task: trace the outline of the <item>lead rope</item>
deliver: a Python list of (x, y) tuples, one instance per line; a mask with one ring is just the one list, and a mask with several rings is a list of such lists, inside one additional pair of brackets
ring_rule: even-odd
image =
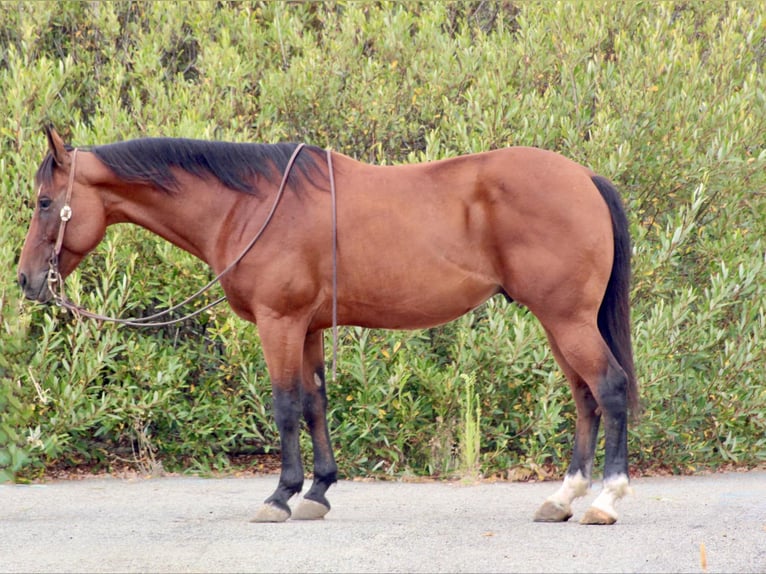
[[(151, 321), (166, 315), (184, 306), (194, 300), (213, 287), (225, 275), (241, 261), (261, 236), (270, 222), (284, 193), (289, 174), (298, 154), (305, 144), (301, 143), (295, 149), (286, 166), (280, 186), (271, 209), (258, 232), (243, 250), (226, 268), (207, 284), (195, 293), (177, 305), (149, 316), (125, 319), (107, 316), (88, 311), (69, 301), (63, 291), (63, 281), (58, 270), (58, 260), (63, 241), (66, 224), (72, 216), (72, 211), (69, 204), (71, 199), (74, 176), (77, 147), (73, 151), (65, 203), (60, 212), (61, 223), (56, 243), (50, 261), (50, 267), (48, 277), (48, 286), (56, 303), (78, 315), (97, 320), (137, 327), (159, 327), (173, 325), (194, 317), (224, 301), (226, 297), (224, 296), (195, 311), (180, 318), (164, 321)], [(331, 191), (335, 186), (331, 184)], [(332, 172), (330, 175), (332, 183)]]
[(335, 384), (337, 377), (338, 336), (337, 304), (337, 224), (336, 191), (335, 186), (334, 171), (332, 163), (332, 153), (330, 149), (327, 149), (327, 159), (330, 183), (332, 227), (332, 328), (333, 348), (332, 379)]

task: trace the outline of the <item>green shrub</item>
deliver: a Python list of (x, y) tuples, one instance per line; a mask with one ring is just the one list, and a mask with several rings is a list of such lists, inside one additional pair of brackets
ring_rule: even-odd
[[(0, 229), (0, 341), (0, 480), (29, 480), (56, 464), (86, 464), (106, 468), (121, 460), (147, 470), (227, 468), (232, 454), (268, 452), (279, 445), (270, 413), (270, 388), (256, 330), (222, 307), (177, 327), (143, 331), (81, 321), (57, 309), (22, 303), (14, 271), (31, 212), (32, 176), (46, 149), (41, 124), (51, 120), (74, 145), (92, 145), (141, 136), (167, 135), (240, 141), (306, 141), (379, 164), (423, 161), (512, 145), (533, 145), (556, 150), (611, 178), (621, 188), (629, 214), (634, 242), (633, 314), (635, 350), (644, 414), (630, 434), (633, 465), (685, 472), (733, 463), (751, 466), (766, 459), (764, 232), (766, 228), (766, 10), (758, 2), (513, 2), (484, 0), (464, 3), (54, 2), (0, 2)], [(451, 474), (474, 471), (505, 476), (549, 476), (565, 469), (572, 441), (574, 410), (565, 379), (555, 365), (539, 324), (526, 310), (495, 300), (443, 328), (404, 333), (342, 328), (338, 380), (329, 385), (331, 432), (343, 474)], [(212, 277), (206, 266), (141, 229), (117, 227), (66, 284), (73, 298), (98, 311), (120, 315), (147, 313), (184, 298)], [(479, 451), (470, 454), (476, 431), (480, 435)]]

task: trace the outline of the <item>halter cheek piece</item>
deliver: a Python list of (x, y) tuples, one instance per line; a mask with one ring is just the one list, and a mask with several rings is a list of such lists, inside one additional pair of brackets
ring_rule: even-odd
[(56, 293), (54, 287), (57, 282), (60, 287), (62, 282), (60, 273), (58, 269), (59, 257), (62, 247), (67, 223), (71, 218), (73, 213), (70, 205), (71, 201), (78, 148), (75, 148), (72, 153), (70, 169), (66, 191), (64, 204), (61, 208), (59, 215), (60, 219), (60, 223), (56, 241), (53, 248), (51, 256), (49, 260), (49, 268), (47, 281), (49, 289), (56, 300), (63, 298), (63, 294)]

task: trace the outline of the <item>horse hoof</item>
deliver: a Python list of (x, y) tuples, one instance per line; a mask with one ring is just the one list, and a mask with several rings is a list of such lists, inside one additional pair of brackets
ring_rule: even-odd
[(270, 522), (284, 522), (291, 516), (289, 511), (269, 503), (264, 503), (260, 508), (251, 522), (259, 523)]
[(330, 509), (329, 507), (321, 503), (308, 499), (303, 498), (292, 514), (292, 520), (313, 520), (322, 519)]
[(595, 507), (590, 507), (583, 516), (579, 524), (588, 525), (610, 525), (616, 522), (617, 518)]
[(535, 522), (564, 522), (570, 519), (573, 515), (570, 506), (568, 505), (563, 506), (548, 500), (539, 508), (535, 514), (534, 519)]

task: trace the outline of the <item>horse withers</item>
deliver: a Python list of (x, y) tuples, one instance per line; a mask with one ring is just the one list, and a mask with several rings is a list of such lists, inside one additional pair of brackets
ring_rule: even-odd
[[(556, 359), (571, 386), (577, 413), (572, 459), (561, 487), (536, 510), (535, 521), (566, 521), (572, 516), (571, 502), (589, 489), (600, 420), (605, 428), (604, 487), (580, 520), (588, 524), (611, 524), (618, 518), (614, 503), (629, 490), (627, 427), (629, 410), (637, 407), (638, 397), (632, 352), (629, 315), (630, 243), (628, 224), (618, 193), (608, 180), (556, 153), (528, 147), (514, 147), (419, 164), (382, 167), (364, 164), (344, 155), (310, 146), (297, 149), (295, 144), (241, 144), (165, 138), (140, 139), (76, 150), (65, 144), (55, 130), (47, 128), (49, 151), (36, 173), (37, 202), (19, 263), (18, 280), (28, 298), (45, 303), (85, 256), (99, 244), (110, 224), (128, 222), (140, 225), (205, 261), (220, 277), (229, 305), (241, 318), (257, 324), (273, 390), (273, 410), (280, 437), (282, 469), (277, 488), (256, 513), (255, 522), (322, 518), (330, 508), (325, 492), (338, 477), (326, 419), (327, 404), (322, 331), (334, 324), (393, 329), (427, 328), (453, 320), (499, 293), (525, 306), (541, 321)], [(287, 501), (303, 487), (304, 475), (299, 448), (300, 416), (306, 421), (314, 449), (313, 484), (293, 510)]]

